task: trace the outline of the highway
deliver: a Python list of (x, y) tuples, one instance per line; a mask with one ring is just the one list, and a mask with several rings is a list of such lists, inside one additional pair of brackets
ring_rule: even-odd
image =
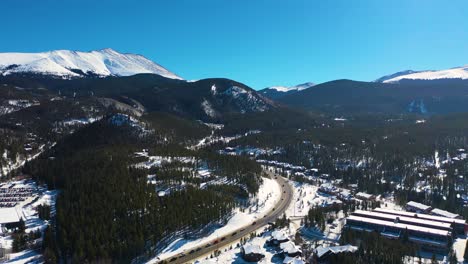
[(258, 231), (270, 222), (274, 222), (277, 218), (283, 215), (291, 202), (293, 195), (293, 189), (283, 177), (273, 175), (273, 173), (267, 172), (269, 175), (277, 181), (281, 189), (281, 198), (275, 206), (270, 212), (266, 213), (264, 217), (259, 219), (247, 226), (240, 227), (231, 233), (219, 238), (193, 248), (188, 249), (177, 255), (160, 261), (159, 263), (168, 263), (175, 264), (190, 263), (202, 257), (209, 255), (213, 252), (231, 244), (239, 240), (243, 237), (248, 236), (252, 233)]

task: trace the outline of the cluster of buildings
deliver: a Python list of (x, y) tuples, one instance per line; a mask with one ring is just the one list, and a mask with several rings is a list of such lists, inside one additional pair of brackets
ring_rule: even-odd
[(464, 220), (455, 218), (451, 218), (427, 214), (378, 208), (371, 211), (366, 211), (358, 210), (354, 212), (347, 218), (345, 227), (357, 231), (378, 232), (383, 236), (390, 239), (398, 239), (406, 237), (409, 241), (418, 245), (423, 250), (431, 252), (446, 253), (450, 248), (456, 235), (464, 235), (468, 230), (468, 226)]
[(412, 201), (411, 201), (406, 204), (406, 210), (412, 212), (427, 214), (449, 218), (455, 219), (454, 218), (460, 219), (462, 218), (460, 215), (456, 214), (440, 209), (436, 208), (431, 208), (433, 207), (424, 204)]
[(25, 180), (20, 181), (0, 183), (0, 234), (6, 233), (8, 228), (9, 229), (17, 226), (23, 217), (22, 206), (27, 203), (31, 202), (37, 195), (39, 190), (38, 189), (34, 182)]
[[(282, 264), (302, 264), (306, 263), (302, 260), (302, 252), (300, 248), (292, 242), (284, 232), (280, 231), (272, 231), (270, 238), (266, 242), (266, 246), (278, 248), (277, 249), (279, 253), (284, 259)], [(254, 239), (246, 244), (241, 248), (241, 254), (244, 260), (251, 262), (257, 262), (265, 257), (265, 252), (263, 248), (258, 239)]]

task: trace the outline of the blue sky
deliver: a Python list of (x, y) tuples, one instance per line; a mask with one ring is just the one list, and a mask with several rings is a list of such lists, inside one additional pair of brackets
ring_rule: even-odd
[(319, 83), (342, 78), (369, 81), (384, 75), (407, 69), (442, 69), (468, 64), (468, 0), (437, 1), (433, 0), (322, 0), (196, 0), (100, 1), (1, 0), (0, 5), (3, 24), (0, 37), (0, 52), (36, 52), (56, 49), (89, 50), (110, 47), (122, 52), (142, 54), (187, 79), (198, 79), (210, 77), (225, 77), (234, 79), (257, 89), (273, 85), (293, 85), (308, 81)]

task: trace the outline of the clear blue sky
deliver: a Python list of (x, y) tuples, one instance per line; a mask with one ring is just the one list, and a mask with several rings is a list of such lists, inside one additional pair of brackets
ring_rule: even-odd
[(187, 79), (198, 79), (210, 77), (226, 77), (240, 81), (257, 89), (273, 85), (292, 85), (308, 81), (318, 83), (341, 78), (369, 81), (384, 75), (407, 69), (443, 69), (468, 64), (468, 1), (464, 0), (320, 0), (167, 0), (129, 1), (1, 0), (0, 7), (3, 22), (0, 34), (0, 52), (36, 52), (56, 49), (89, 50), (110, 47), (122, 52), (139, 53), (153, 60)]

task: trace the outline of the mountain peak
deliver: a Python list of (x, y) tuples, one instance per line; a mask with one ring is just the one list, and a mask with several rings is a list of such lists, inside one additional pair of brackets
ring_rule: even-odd
[(92, 75), (104, 77), (109, 76), (128, 76), (140, 73), (148, 73), (157, 74), (167, 78), (176, 79), (183, 79), (156, 63), (140, 55), (128, 53), (121, 53), (111, 48), (102, 49), (86, 52), (66, 50), (55, 50), (46, 52), (34, 53), (0, 53), (0, 75), (6, 75), (20, 73), (29, 73), (51, 75), (63, 78), (77, 78)]
[(267, 97), (271, 99), (277, 99), (288, 94), (290, 94), (307, 89), (315, 85), (315, 84), (311, 82), (307, 82), (305, 83), (289, 87), (281, 86), (273, 86), (265, 88), (259, 91), (259, 93), (260, 93)]
[(385, 76), (378, 79), (374, 82), (390, 83), (394, 83), (398, 82), (402, 80), (427, 80), (450, 79), (468, 79), (468, 66), (461, 66), (463, 67), (458, 67), (442, 70), (437, 70), (415, 71), (409, 70), (395, 73), (395, 74)]

